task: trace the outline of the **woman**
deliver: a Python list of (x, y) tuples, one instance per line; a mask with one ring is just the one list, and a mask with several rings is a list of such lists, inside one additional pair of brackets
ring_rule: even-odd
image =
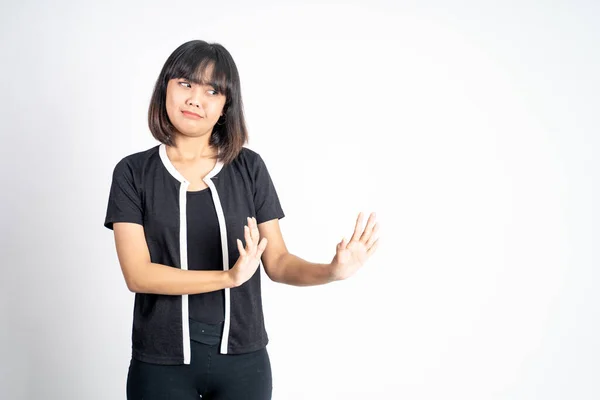
[(124, 157), (114, 169), (105, 223), (114, 233), (118, 258), (128, 288), (135, 293), (132, 340), (132, 355), (127, 382), (127, 399), (270, 399), (272, 390), (271, 369), (266, 347), (268, 340), (263, 319), (259, 265), (261, 260), (266, 273), (273, 281), (295, 285), (317, 285), (347, 278), (363, 265), (376, 248), (378, 226), (372, 213), (363, 231), (363, 215), (359, 214), (352, 239), (339, 242), (330, 264), (310, 263), (288, 252), (277, 221), (284, 216), (274, 185), (260, 154), (244, 147), (247, 137), (237, 68), (229, 52), (220, 45), (197, 40), (179, 46), (167, 60), (156, 83), (149, 107), (149, 127), (159, 146)]

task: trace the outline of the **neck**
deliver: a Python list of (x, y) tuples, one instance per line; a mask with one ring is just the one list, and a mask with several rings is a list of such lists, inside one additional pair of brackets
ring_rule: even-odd
[(172, 161), (187, 162), (193, 162), (205, 159), (212, 158), (218, 154), (218, 150), (214, 147), (210, 146), (207, 138), (203, 137), (194, 138), (178, 135), (175, 139), (175, 146), (167, 146), (166, 150), (169, 157)]

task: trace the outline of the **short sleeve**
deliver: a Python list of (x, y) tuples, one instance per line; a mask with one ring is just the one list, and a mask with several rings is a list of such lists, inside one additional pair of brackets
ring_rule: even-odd
[(132, 168), (125, 158), (118, 163), (114, 169), (113, 174), (104, 226), (109, 229), (113, 230), (113, 223), (118, 222), (129, 222), (143, 225), (143, 208), (141, 202), (141, 198), (135, 184), (134, 176)]
[(274, 185), (263, 159), (258, 155), (255, 163), (254, 172), (254, 201), (256, 213), (256, 219), (258, 224), (274, 219), (280, 219), (285, 216), (283, 211)]

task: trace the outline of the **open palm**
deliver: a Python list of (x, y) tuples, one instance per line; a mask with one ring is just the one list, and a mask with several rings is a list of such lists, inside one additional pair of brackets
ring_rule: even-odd
[(363, 231), (362, 229), (363, 221), (363, 213), (360, 213), (357, 219), (354, 232), (349, 242), (344, 238), (336, 247), (336, 253), (331, 264), (333, 279), (340, 280), (345, 279), (353, 275), (356, 271), (362, 267), (377, 248), (378, 240), (377, 234), (379, 227), (376, 221), (375, 213), (372, 212)]

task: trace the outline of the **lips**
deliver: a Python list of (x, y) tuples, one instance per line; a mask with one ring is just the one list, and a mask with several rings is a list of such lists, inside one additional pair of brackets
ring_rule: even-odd
[(196, 118), (203, 118), (200, 115), (190, 111), (182, 111), (182, 114), (189, 117)]

